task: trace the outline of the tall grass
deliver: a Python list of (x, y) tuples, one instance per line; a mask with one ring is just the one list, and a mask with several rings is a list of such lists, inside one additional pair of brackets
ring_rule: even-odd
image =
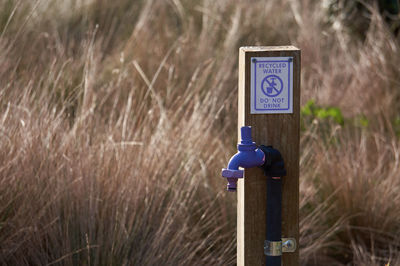
[(375, 11), (365, 41), (352, 36), (338, 18), (328, 19), (329, 13), (317, 0), (294, 1), (196, 1), (186, 0), (156, 1), (101, 0), (35, 1), (0, 0), (0, 263), (9, 265), (235, 265), (236, 196), (224, 191), (225, 184), (219, 173), (235, 149), (237, 106), (237, 54), (239, 46), (294, 44), (302, 49), (302, 104), (313, 98), (319, 106), (335, 106), (343, 112), (344, 123), (313, 114), (304, 115), (301, 146), (301, 261), (308, 265), (376, 265), (400, 263), (399, 250), (400, 236), (399, 112), (400, 78), (398, 42)]

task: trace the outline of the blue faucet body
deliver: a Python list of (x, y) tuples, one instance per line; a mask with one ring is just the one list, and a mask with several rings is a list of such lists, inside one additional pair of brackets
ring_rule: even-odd
[(228, 179), (227, 190), (230, 191), (236, 191), (238, 178), (243, 178), (243, 170), (239, 169), (239, 167), (246, 168), (250, 168), (263, 165), (265, 161), (265, 155), (263, 151), (257, 147), (256, 143), (252, 141), (251, 132), (251, 127), (247, 126), (241, 127), (241, 142), (237, 144), (238, 151), (230, 160), (228, 164), (228, 168), (222, 169), (222, 176)]

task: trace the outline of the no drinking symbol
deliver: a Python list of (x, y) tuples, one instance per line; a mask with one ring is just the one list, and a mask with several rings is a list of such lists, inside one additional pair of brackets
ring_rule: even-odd
[(279, 95), (283, 90), (283, 84), (282, 79), (275, 75), (268, 75), (262, 80), (261, 87), (264, 94), (270, 97), (275, 97)]

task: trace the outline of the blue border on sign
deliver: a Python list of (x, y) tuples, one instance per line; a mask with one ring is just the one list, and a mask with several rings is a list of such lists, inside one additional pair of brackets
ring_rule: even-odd
[[(268, 110), (268, 111), (281, 110), (285, 110), (285, 111), (290, 109), (290, 76), (291, 64), (293, 60), (293, 57), (290, 57), (289, 60), (285, 61), (269, 60), (271, 61), (256, 61), (258, 60), (253, 61), (254, 63), (254, 89), (255, 87), (254, 94), (254, 106), (255, 110), (259, 111), (263, 111)], [(288, 63), (288, 108), (274, 109), (261, 109), (257, 108), (257, 88), (256, 84), (257, 84), (256, 80), (257, 66), (256, 68), (257, 63), (265, 63), (268, 62), (281, 62)]]

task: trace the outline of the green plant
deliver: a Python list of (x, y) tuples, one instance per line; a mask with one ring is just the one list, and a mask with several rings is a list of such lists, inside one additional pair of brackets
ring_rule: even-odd
[(322, 120), (331, 120), (338, 124), (343, 126), (344, 124), (344, 118), (341, 111), (338, 107), (320, 107), (316, 105), (314, 100), (309, 100), (301, 109), (301, 115), (305, 118), (309, 118), (314, 119), (316, 118)]

